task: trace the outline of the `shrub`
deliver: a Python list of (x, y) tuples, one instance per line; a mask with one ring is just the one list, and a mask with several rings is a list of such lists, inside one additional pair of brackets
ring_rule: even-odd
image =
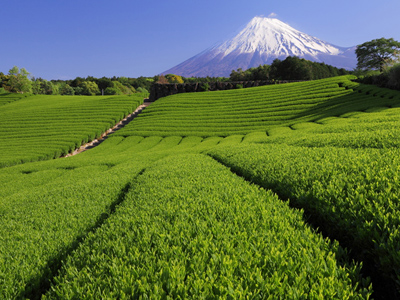
[(164, 75), (160, 75), (158, 79), (157, 83), (162, 84), (168, 84), (169, 82), (165, 76)]
[(148, 93), (147, 89), (146, 89), (142, 87), (139, 87), (135, 90), (139, 93)]
[(107, 95), (121, 95), (122, 93), (118, 88), (112, 87), (108, 87), (104, 90), (104, 94)]
[(388, 70), (388, 87), (398, 89), (400, 89), (400, 64), (397, 64)]
[(75, 92), (74, 88), (67, 84), (63, 84), (62, 86), (61, 84), (60, 90), (61, 91), (59, 91), (61, 95), (74, 95), (75, 93)]
[(184, 82), (181, 76), (173, 74), (168, 74), (165, 76), (169, 83), (184, 83)]
[(84, 81), (86, 82), (82, 82), (79, 87), (83, 88), (82, 89), (82, 94), (85, 95), (95, 95), (100, 93), (100, 91), (97, 84), (95, 82), (91, 81)]
[(204, 91), (209, 91), (210, 87), (208, 83), (204, 83), (201, 87), (201, 90)]

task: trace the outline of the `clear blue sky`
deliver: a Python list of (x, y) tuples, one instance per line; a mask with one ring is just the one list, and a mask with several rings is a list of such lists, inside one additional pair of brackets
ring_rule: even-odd
[(33, 76), (48, 79), (70, 79), (89, 76), (101, 77), (124, 76), (129, 77), (154, 76), (180, 63), (217, 43), (229, 38), (255, 16), (276, 14), (278, 19), (301, 31), (338, 46), (354, 46), (376, 38), (387, 37), (400, 41), (400, 0), (394, 0), (294, 0), (290, 1), (248, 0), (155, 0), (151, 1), (131, 0), (35, 0), (2, 0), (0, 7), (1, 28), (0, 71), (6, 74), (14, 65), (26, 68)]

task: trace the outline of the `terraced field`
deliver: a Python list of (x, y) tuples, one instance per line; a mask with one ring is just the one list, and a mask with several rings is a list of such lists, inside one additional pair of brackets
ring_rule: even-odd
[(351, 82), (349, 75), (321, 80), (280, 85), (259, 87), (247, 89), (199, 93), (183, 93), (159, 99), (138, 118), (117, 135), (127, 136), (131, 135), (150, 136), (154, 135), (163, 136), (175, 135), (184, 136), (226, 136), (234, 134), (244, 134), (257, 131), (265, 131), (280, 126), (290, 126), (302, 122), (314, 121), (328, 117), (337, 116), (354, 111), (362, 111), (379, 106), (387, 106), (398, 105), (400, 98), (399, 94), (391, 90), (380, 89), (376, 90)]
[(34, 96), (26, 97), (10, 94), (1, 94), (0, 99), (9, 101), (0, 106), (0, 150), (1, 154), (0, 161), (0, 167), (12, 165), (25, 162), (56, 158), (71, 152), (85, 143), (99, 137), (109, 128), (116, 124), (127, 115), (135, 110), (137, 106), (143, 102), (143, 95), (139, 94), (123, 97), (109, 97), (95, 96), (91, 97), (81, 96), (72, 97), (60, 96)]
[[(371, 299), (397, 299), (400, 291), (399, 244), (399, 141), (400, 93), (357, 84), (343, 76), (319, 81), (229, 91), (178, 95), (158, 100), (127, 126), (113, 134), (98, 147), (72, 157), (24, 163), (0, 169), (0, 298), (9, 299), (145, 299), (200, 299)], [(197, 126), (185, 127), (193, 117)], [(237, 114), (236, 105), (241, 108), (243, 114)]]

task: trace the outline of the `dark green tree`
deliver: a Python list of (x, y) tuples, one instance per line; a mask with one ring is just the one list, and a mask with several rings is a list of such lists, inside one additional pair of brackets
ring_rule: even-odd
[(358, 61), (357, 66), (358, 68), (366, 70), (371, 69), (378, 69), (382, 73), (386, 65), (391, 65), (400, 59), (400, 42), (395, 41), (393, 38), (388, 39), (382, 38), (379, 39), (375, 39), (357, 46), (356, 50), (357, 60)]
[(111, 79), (105, 77), (101, 77), (103, 78), (98, 79), (96, 83), (98, 84), (99, 89), (104, 91), (105, 89), (109, 87), (111, 88), (113, 87), (113, 83), (112, 83)]
[(79, 87), (81, 83), (85, 81), (85, 79), (81, 77), (77, 77), (69, 83), (70, 86), (76, 88), (74, 87)]
[(271, 65), (271, 69), (270, 73), (272, 78), (282, 80), (312, 80), (314, 76), (312, 68), (313, 63), (302, 58), (288, 56), (285, 60), (282, 61), (276, 58)]

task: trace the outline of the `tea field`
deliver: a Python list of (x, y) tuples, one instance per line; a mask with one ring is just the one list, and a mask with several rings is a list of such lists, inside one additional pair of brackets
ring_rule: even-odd
[(155, 104), (144, 111), (140, 118), (131, 123), (117, 135), (164, 136), (174, 135), (185, 136), (225, 136), (237, 134), (246, 134), (251, 132), (264, 131), (281, 126), (291, 126), (298, 123), (314, 121), (351, 112), (400, 105), (400, 94), (392, 90), (376, 88), (358, 84), (351, 81), (349, 76), (344, 76), (312, 81), (295, 83), (207, 93), (185, 93), (173, 95), (157, 100)]
[(0, 150), (1, 154), (0, 161), (0, 167), (13, 165), (26, 162), (56, 158), (71, 152), (82, 145), (99, 137), (109, 128), (116, 124), (143, 102), (143, 94), (122, 97), (100, 96), (87, 97), (83, 96), (70, 97), (66, 96), (52, 96), (40, 95), (24, 97), (17, 94), (0, 94), (0, 116)]
[[(62, 97), (63, 103), (40, 97), (24, 97), (1, 105), (0, 115), (7, 109), (19, 118), (10, 134), (0, 140), (6, 150), (0, 170), (0, 297), (4, 299), (378, 299), (396, 299), (400, 291), (399, 141), (400, 93), (355, 83), (348, 76), (321, 80), (236, 90), (174, 95), (156, 101), (124, 128), (116, 132), (98, 146), (72, 157), (52, 159), (65, 146), (56, 142), (77, 138), (79, 130), (82, 139), (114, 122), (136, 105), (133, 97), (93, 97), (93, 103), (87, 103), (89, 97)], [(31, 147), (24, 133), (35, 127), (39, 120), (55, 121), (51, 127), (43, 127)], [(42, 148), (50, 151), (40, 137), (49, 144), (54, 142), (53, 155), (28, 157), (29, 149)], [(83, 115), (96, 110), (96, 116), (90, 114), (96, 125), (85, 123)], [(21, 134), (21, 144), (11, 142)], [(64, 118), (57, 120), (55, 110)], [(12, 151), (20, 157), (13, 161)]]

